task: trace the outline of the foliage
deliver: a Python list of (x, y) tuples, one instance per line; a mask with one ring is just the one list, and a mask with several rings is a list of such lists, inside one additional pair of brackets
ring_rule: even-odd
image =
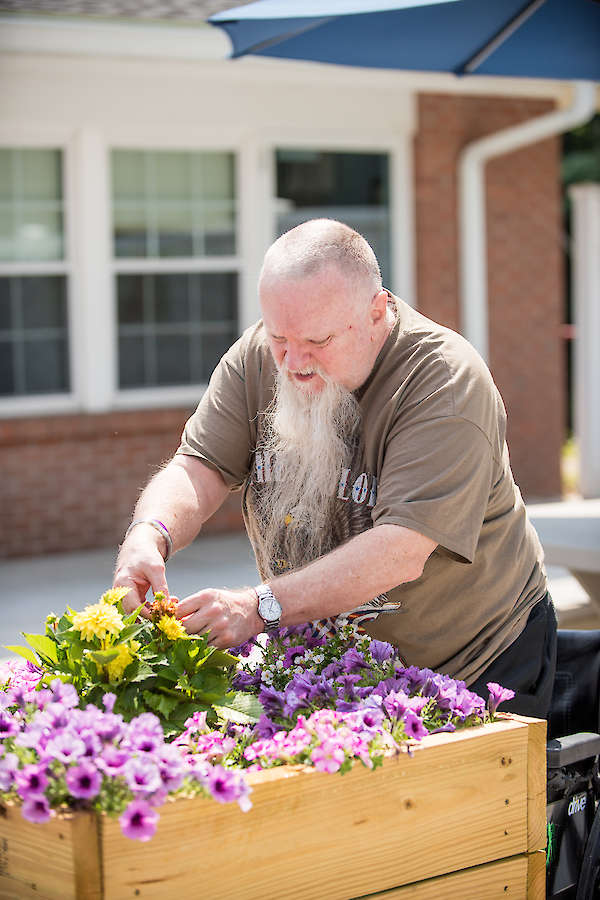
[(7, 647), (43, 669), (43, 680), (47, 685), (55, 676), (74, 686), (83, 704), (100, 704), (106, 691), (116, 694), (115, 711), (128, 720), (145, 712), (153, 712), (159, 719), (167, 739), (184, 731), (186, 720), (195, 712), (204, 710), (215, 725), (219, 717), (243, 722), (256, 721), (261, 711), (258, 703), (250, 704), (247, 697), (231, 691), (231, 679), (237, 660), (233, 655), (210, 646), (205, 635), (189, 635), (174, 615), (175, 607), (157, 592), (148, 618), (139, 617), (139, 610), (126, 614), (121, 603), (128, 589), (117, 588), (106, 592), (98, 603), (78, 612), (68, 609), (60, 618), (54, 615), (47, 616), (45, 635), (24, 634), (29, 647)]

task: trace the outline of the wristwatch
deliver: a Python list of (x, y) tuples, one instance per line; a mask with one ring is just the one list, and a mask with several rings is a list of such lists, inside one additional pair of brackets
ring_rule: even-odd
[(282, 608), (279, 602), (275, 597), (270, 587), (266, 584), (262, 584), (254, 588), (258, 598), (258, 614), (263, 621), (265, 626), (265, 632), (270, 632), (279, 628), (282, 612)]

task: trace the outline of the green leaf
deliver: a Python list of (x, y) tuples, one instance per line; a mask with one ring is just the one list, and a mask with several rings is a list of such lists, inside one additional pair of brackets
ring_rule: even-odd
[(142, 631), (146, 627), (144, 623), (133, 623), (128, 625), (121, 631), (119, 635), (119, 639), (118, 643), (124, 643), (130, 640)]
[(264, 710), (262, 705), (256, 696), (243, 692), (236, 692), (228, 697), (224, 705), (215, 705), (215, 709), (220, 718), (226, 721), (230, 721), (240, 724), (249, 724), (257, 722)]
[(45, 635), (37, 635), (21, 632), (28, 643), (39, 656), (50, 660), (56, 664), (58, 661), (56, 644), (54, 640)]
[[(126, 626), (135, 623), (143, 604), (140, 604), (137, 608), (124, 618), (124, 622)], [(145, 622), (140, 624), (144, 626)]]
[(92, 660), (99, 665), (104, 666), (116, 659), (119, 655), (119, 650), (109, 650), (102, 651), (90, 650), (85, 651), (86, 657)]
[(207, 657), (202, 661), (201, 665), (206, 668), (223, 667), (228, 667), (237, 663), (237, 658), (226, 651), (218, 650), (217, 648), (211, 647), (208, 651)]
[(163, 694), (155, 693), (148, 691), (144, 691), (143, 696), (148, 706), (168, 719), (175, 708), (179, 705), (180, 701), (179, 697), (170, 697)]
[(35, 665), (39, 665), (39, 660), (34, 653), (32, 649), (26, 647), (14, 645), (6, 645), (4, 648), (23, 657)]

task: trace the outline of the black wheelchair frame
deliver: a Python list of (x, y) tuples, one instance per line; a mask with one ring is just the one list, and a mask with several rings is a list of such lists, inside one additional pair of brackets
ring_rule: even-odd
[(558, 630), (557, 669), (548, 722), (547, 765), (547, 809), (546, 900), (600, 900), (600, 630), (588, 631)]

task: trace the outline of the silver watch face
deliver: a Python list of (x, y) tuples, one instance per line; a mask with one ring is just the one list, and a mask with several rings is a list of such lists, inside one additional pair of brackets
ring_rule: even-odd
[(261, 617), (266, 621), (274, 621), (280, 618), (282, 610), (280, 604), (272, 594), (261, 596), (258, 605), (258, 610)]

